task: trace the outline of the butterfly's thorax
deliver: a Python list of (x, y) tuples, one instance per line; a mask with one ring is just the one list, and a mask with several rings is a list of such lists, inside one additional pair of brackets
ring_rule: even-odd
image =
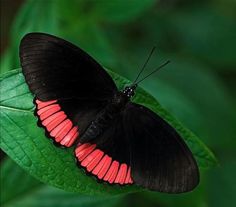
[(94, 139), (100, 135), (110, 124), (112, 120), (116, 118), (120, 113), (128, 102), (129, 102), (130, 98), (122, 91), (117, 91), (112, 98), (108, 103), (97, 115), (80, 138), (80, 142), (85, 142), (90, 141)]

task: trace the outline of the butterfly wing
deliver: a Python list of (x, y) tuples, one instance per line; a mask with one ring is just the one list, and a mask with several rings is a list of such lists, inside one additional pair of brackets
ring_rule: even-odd
[(113, 81), (104, 69), (92, 58), (78, 47), (64, 40), (51, 35), (40, 33), (28, 33), (22, 40), (20, 46), (20, 57), (22, 69), (29, 87), (39, 100), (48, 101), (55, 99), (69, 99), (74, 98), (78, 99), (105, 100), (113, 95), (114, 90), (117, 90)]
[(105, 181), (111, 184), (117, 183), (121, 185), (130, 184), (134, 183), (131, 177), (131, 171), (129, 159), (129, 149), (125, 142), (127, 140), (124, 138), (125, 134), (122, 118), (124, 117), (121, 114), (115, 118), (101, 135), (97, 136), (96, 139), (90, 140), (88, 136), (88, 140), (84, 139), (83, 138), (75, 150), (75, 155), (80, 166), (84, 167), (86, 171), (97, 177), (100, 181)]
[[(90, 155), (89, 160), (93, 157), (90, 153), (97, 149), (103, 152), (103, 156), (109, 156), (113, 162), (117, 162), (118, 167), (113, 169), (113, 166), (107, 168), (107, 173), (102, 172), (102, 174), (98, 171), (89, 169), (92, 174), (96, 175), (99, 179), (113, 183), (125, 184), (134, 183), (143, 187), (161, 192), (176, 193), (184, 192), (192, 190), (199, 183), (199, 174), (196, 162), (191, 152), (180, 136), (169, 124), (156, 114), (144, 106), (132, 103), (128, 103), (123, 112), (112, 122), (110, 127), (100, 136), (90, 144), (94, 144), (94, 150), (87, 151), (87, 155)], [(90, 162), (85, 162), (83, 167), (88, 168)], [(103, 165), (99, 161), (95, 166)], [(112, 168), (114, 173), (112, 177), (110, 174)], [(83, 164), (83, 158), (78, 160)]]
[(192, 190), (199, 183), (199, 173), (197, 164), (191, 152), (183, 140), (173, 127), (172, 127), (165, 121), (146, 107), (133, 103), (129, 103), (125, 111), (124, 120), (125, 130), (130, 141), (130, 147), (131, 151), (130, 158), (133, 179), (137, 184), (152, 190), (156, 190), (161, 192), (176, 193), (184, 192)]
[(28, 33), (22, 40), (20, 46), (20, 59), (23, 73), (30, 90), (35, 96), (35, 102), (36, 106), (35, 113), (38, 117), (40, 125), (44, 126), (46, 133), (56, 141), (66, 146), (71, 146), (78, 134), (83, 132), (97, 113), (106, 103), (117, 89), (115, 84), (112, 79), (108, 74), (93, 58), (76, 46), (64, 40), (51, 35), (40, 33)]

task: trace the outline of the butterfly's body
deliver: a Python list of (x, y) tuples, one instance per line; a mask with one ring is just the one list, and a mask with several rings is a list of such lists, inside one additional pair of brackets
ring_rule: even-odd
[(93, 140), (97, 137), (104, 132), (104, 131), (111, 123), (121, 112), (122, 110), (128, 102), (130, 98), (122, 91), (118, 91), (120, 92), (115, 92), (114, 96), (110, 99), (105, 107), (97, 114), (95, 118), (88, 127), (85, 132), (81, 135), (80, 140), (81, 143), (86, 142), (92, 141)]
[(133, 95), (134, 97), (135, 90), (137, 86), (138, 85), (130, 85), (132, 86), (128, 86), (123, 90), (115, 92), (114, 93), (113, 97), (109, 100), (106, 106), (99, 112), (95, 118), (88, 127), (85, 132), (81, 135), (80, 140), (81, 143), (91, 141), (95, 139), (101, 134), (103, 133), (103, 132), (122, 111), (130, 100)]
[(113, 184), (118, 183), (122, 185), (135, 183), (146, 188), (162, 192), (179, 193), (192, 190), (199, 183), (199, 173), (197, 164), (191, 152), (179, 133), (163, 119), (159, 115), (142, 105), (133, 103), (131, 99), (140, 80), (120, 91), (108, 73), (95, 60), (82, 50), (69, 42), (51, 35), (40, 33), (29, 33), (22, 39), (20, 47), (20, 54), (22, 70), (31, 91), (35, 96), (35, 112), (40, 126), (44, 127), (46, 134), (57, 143), (66, 147), (70, 147), (76, 144), (75, 151), (75, 156), (80, 165), (100, 180)]

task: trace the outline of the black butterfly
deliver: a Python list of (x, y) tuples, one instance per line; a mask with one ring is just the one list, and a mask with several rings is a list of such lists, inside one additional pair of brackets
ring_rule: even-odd
[(191, 152), (178, 133), (169, 124), (156, 114), (144, 106), (131, 102), (131, 97), (134, 96), (137, 83), (127, 87), (123, 90), (119, 91), (112, 79), (104, 69), (93, 58), (76, 46), (62, 39), (51, 35), (40, 33), (30, 33), (23, 37), (20, 46), (20, 58), (24, 76), (31, 92), (36, 96), (34, 102), (36, 106), (35, 112), (38, 118), (39, 125), (43, 126), (48, 136), (60, 145), (69, 147), (76, 143), (75, 155), (80, 165), (100, 180), (105, 181), (111, 184), (116, 183), (122, 185), (134, 183), (152, 190), (171, 193), (178, 193), (192, 190), (199, 183), (199, 171), (195, 160)]

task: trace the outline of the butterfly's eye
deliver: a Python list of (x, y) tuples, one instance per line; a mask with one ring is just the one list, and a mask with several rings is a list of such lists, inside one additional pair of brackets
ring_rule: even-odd
[(129, 89), (129, 87), (127, 86), (123, 89), (123, 93), (126, 94), (128, 93)]
[(130, 88), (128, 86), (124, 88), (123, 92), (126, 93), (128, 92)]
[(124, 88), (123, 92), (127, 97), (132, 97), (134, 94), (134, 89), (133, 88), (128, 86), (129, 87), (125, 87), (125, 90)]

